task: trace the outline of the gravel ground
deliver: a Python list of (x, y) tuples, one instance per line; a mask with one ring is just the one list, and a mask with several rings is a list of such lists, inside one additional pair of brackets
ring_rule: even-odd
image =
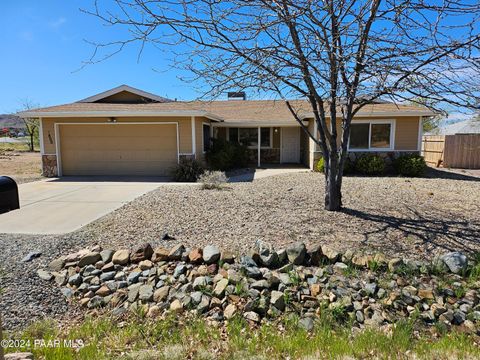
[[(390, 255), (397, 254), (408, 257), (427, 258), (452, 250), (471, 251), (480, 250), (480, 181), (463, 176), (463, 180), (449, 179), (372, 178), (348, 177), (344, 179), (344, 211), (335, 213), (323, 211), (323, 177), (313, 172), (281, 175), (257, 180), (252, 183), (232, 183), (224, 190), (202, 190), (197, 187), (165, 186), (147, 194), (76, 232), (61, 236), (0, 235), (0, 281), (1, 293), (0, 306), (6, 329), (22, 327), (30, 321), (45, 316), (60, 318), (79, 314), (76, 306), (68, 306), (58, 291), (37, 278), (35, 271), (55, 257), (98, 243), (105, 248), (133, 247), (146, 241), (156, 245), (172, 246), (178, 242), (192, 246), (203, 246), (210, 243), (239, 252), (247, 252), (259, 238), (279, 248), (298, 240), (310, 244), (319, 243), (332, 245), (340, 250), (351, 248), (369, 252), (381, 251)], [(19, 262), (31, 250), (39, 250), (44, 254), (30, 263)], [(176, 240), (160, 241), (164, 231), (174, 236)]]

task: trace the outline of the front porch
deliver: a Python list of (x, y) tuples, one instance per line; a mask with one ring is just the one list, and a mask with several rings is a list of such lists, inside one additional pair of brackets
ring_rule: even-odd
[(246, 145), (248, 149), (249, 159), (250, 164), (259, 168), (266, 166), (285, 164), (306, 164), (304, 157), (305, 148), (301, 129), (299, 125), (277, 126), (261, 126), (233, 125), (222, 123), (218, 123), (213, 126), (213, 138), (239, 143)]

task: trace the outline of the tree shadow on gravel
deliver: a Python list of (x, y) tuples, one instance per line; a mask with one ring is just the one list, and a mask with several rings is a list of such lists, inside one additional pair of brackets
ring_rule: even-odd
[(480, 182), (480, 177), (470, 176), (472, 175), (466, 174), (461, 174), (440, 169), (429, 167), (428, 167), (425, 173), (425, 178), (432, 178), (441, 179), (456, 180), (467, 181)]
[(447, 219), (440, 216), (426, 217), (414, 209), (408, 208), (411, 213), (410, 217), (401, 217), (370, 213), (359, 210), (345, 208), (343, 212), (348, 215), (376, 224), (375, 229), (367, 230), (362, 233), (364, 240), (362, 240), (362, 245), (368, 245), (369, 241), (380, 236), (384, 240), (388, 240), (390, 249), (396, 251), (405, 251), (401, 247), (401, 243), (396, 243), (387, 236), (392, 231), (400, 231), (405, 237), (414, 236), (421, 240), (424, 246), (451, 251), (463, 251), (468, 253), (472, 253), (478, 251), (480, 247), (480, 222), (455, 219)]

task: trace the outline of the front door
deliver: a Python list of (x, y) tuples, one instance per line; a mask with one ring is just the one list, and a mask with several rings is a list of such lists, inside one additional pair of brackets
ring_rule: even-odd
[(281, 130), (281, 163), (300, 163), (300, 127), (283, 127)]

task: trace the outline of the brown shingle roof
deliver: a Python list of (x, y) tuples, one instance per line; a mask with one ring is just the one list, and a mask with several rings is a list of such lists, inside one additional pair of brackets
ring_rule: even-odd
[[(174, 112), (185, 113), (191, 112), (204, 113), (228, 122), (257, 121), (294, 121), (293, 117), (283, 100), (227, 100), (225, 101), (211, 101), (173, 102), (138, 104), (100, 103), (91, 103), (79, 102), (31, 110), (19, 114), (26, 117), (71, 116), (80, 116), (84, 113), (88, 113), (92, 116), (98, 112), (98, 116), (108, 116), (112, 113), (138, 113), (138, 116), (149, 114)], [(391, 103), (370, 104), (362, 108), (357, 116), (380, 116), (393, 113), (398, 116), (421, 115), (430, 115), (434, 113), (423, 107), (408, 105), (399, 105)], [(311, 109), (307, 101), (301, 100), (294, 100), (290, 102), (297, 111), (300, 117), (304, 118), (311, 117)]]

